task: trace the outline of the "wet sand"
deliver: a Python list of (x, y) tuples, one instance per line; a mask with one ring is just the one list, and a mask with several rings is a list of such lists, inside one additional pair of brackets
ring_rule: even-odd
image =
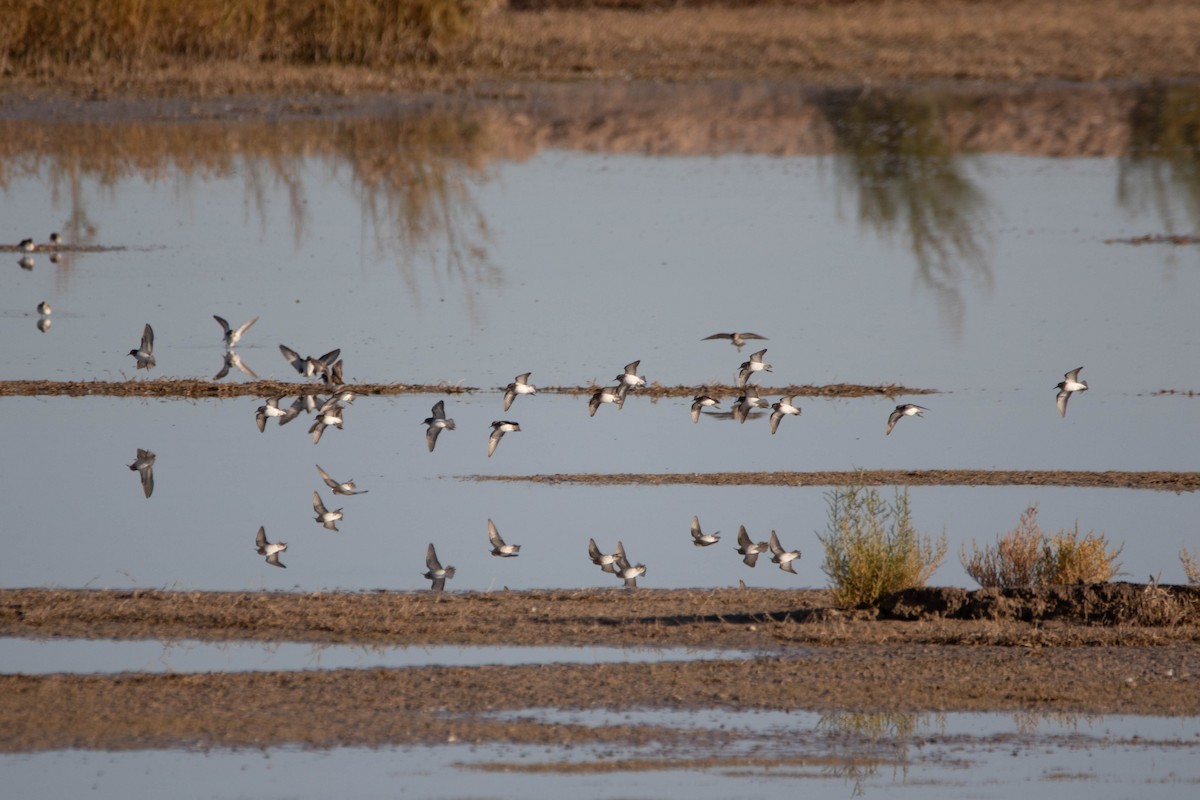
[(72, 747), (114, 749), (283, 745), (327, 746), (500, 741), (566, 745), (585, 742), (669, 740), (682, 734), (648, 725), (589, 727), (538, 722), (532, 714), (501, 720), (492, 714), (542, 708), (851, 710), (868, 712), (993, 711), (1200, 715), (1200, 589), (1196, 588), (1109, 584), (1007, 592), (913, 591), (890, 598), (878, 612), (830, 609), (823, 590), (612, 590), (464, 593), (321, 593), (317, 594), (0, 590), (0, 633), (11, 636), (346, 642), (384, 645), (590, 645), (746, 650), (762, 654), (755, 658), (634, 664), (486, 666), (177, 675), (0, 675), (0, 752), (19, 752)]

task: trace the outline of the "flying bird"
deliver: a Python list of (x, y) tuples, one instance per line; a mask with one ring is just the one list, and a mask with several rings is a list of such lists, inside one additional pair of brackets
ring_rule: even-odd
[(772, 371), (772, 365), (762, 361), (768, 349), (763, 349), (752, 354), (748, 362), (743, 362), (740, 367), (737, 383), (738, 387), (745, 387), (753, 373), (760, 371)]
[(691, 525), (691, 534), (694, 546), (699, 547), (704, 547), (709, 546), (718, 542), (720, 537), (718, 531), (708, 534), (702, 532), (698, 516), (694, 516)]
[(214, 320), (221, 326), (223, 333), (223, 341), (227, 349), (232, 349), (237, 345), (243, 334), (258, 320), (257, 316), (236, 329), (232, 329), (225, 319), (217, 315), (213, 315)]
[(152, 495), (154, 488), (153, 466), (157, 456), (149, 450), (138, 448), (136, 452), (136, 460), (128, 466), (129, 470), (138, 472), (145, 497), (148, 498)]
[(267, 541), (264, 527), (260, 526), (257, 533), (256, 540), (256, 550), (258, 554), (264, 556), (267, 563), (277, 567), (286, 568), (286, 565), (282, 564), (279, 559), (279, 553), (286, 551), (288, 546), (286, 542), (281, 542), (271, 543)]
[(601, 404), (608, 403), (614, 404), (618, 409), (622, 408), (629, 386), (626, 384), (622, 383), (612, 387), (607, 386), (599, 389), (593, 394), (589, 402), (589, 416), (594, 416)]
[(491, 424), (492, 430), (488, 442), (488, 457), (490, 458), (495, 451), (502, 437), (508, 432), (520, 432), (521, 430), (519, 423), (508, 421), (493, 421)]
[(694, 423), (698, 423), (701, 413), (702, 407), (710, 407), (719, 406), (719, 401), (706, 394), (695, 395), (691, 408), (691, 416)]
[(781, 421), (785, 415), (801, 415), (801, 409), (794, 405), (795, 395), (782, 398), (776, 403), (772, 404), (772, 413), (770, 419), (770, 428), (771, 434), (775, 434)]
[(755, 408), (767, 409), (771, 407), (770, 403), (759, 396), (756, 388), (752, 385), (747, 385), (743, 390), (743, 395), (737, 398), (732, 408), (734, 419), (743, 424)]
[(1056, 396), (1056, 403), (1061, 417), (1065, 418), (1067, 404), (1072, 393), (1089, 390), (1087, 382), (1079, 379), (1079, 373), (1083, 367), (1079, 367), (1064, 374), (1064, 380), (1056, 385), (1058, 392)]
[(488, 537), (492, 548), (491, 555), (495, 557), (501, 557), (506, 558), (518, 556), (521, 545), (509, 545), (504, 542), (493, 522), (489, 517), (488, 522)]
[(260, 432), (264, 432), (268, 418), (278, 418), (280, 426), (299, 413), (299, 409), (294, 406), (288, 409), (282, 409), (279, 405), (282, 398), (268, 398), (264, 405), (258, 407), (256, 413), (256, 423)]
[(740, 350), (747, 342), (747, 340), (765, 340), (768, 338), (755, 333), (743, 332), (733, 332), (729, 333), (718, 333), (705, 337), (702, 341), (721, 339), (728, 339), (734, 346)]
[(624, 581), (624, 586), (628, 588), (637, 588), (636, 578), (646, 573), (646, 566), (640, 563), (633, 565), (628, 561), (623, 550), (622, 550), (615, 563), (615, 567), (614, 574)]
[(327, 529), (335, 531), (340, 531), (335, 523), (343, 518), (342, 508), (330, 511), (326, 508), (321, 500), (318, 491), (313, 491), (313, 507), (316, 514), (315, 521), (321, 524)]
[(516, 376), (513, 382), (506, 387), (503, 402), (503, 410), (507, 412), (518, 395), (531, 395), (536, 394), (536, 387), (527, 382), (532, 372), (527, 372)]
[(325, 484), (332, 490), (335, 495), (346, 495), (351, 496), (368, 492), (370, 490), (357, 490), (356, 485), (353, 479), (345, 482), (340, 482), (335, 480), (317, 464), (316, 468)]
[(923, 417), (923, 412), (929, 409), (911, 403), (907, 403), (896, 406), (889, 416), (885, 435), (890, 435), (894, 427), (901, 418), (905, 416), (919, 416)]
[(298, 373), (306, 377), (314, 377), (327, 372), (338, 359), (341, 349), (336, 349), (318, 358), (309, 357), (301, 358), (297, 352), (280, 343), (279, 348), (284, 357)]
[(154, 333), (152, 328), (149, 323), (145, 324), (139, 348), (131, 349), (128, 354), (136, 359), (136, 368), (149, 370), (157, 364), (153, 355), (154, 337)]
[(776, 532), (772, 530), (769, 542), (769, 547), (772, 555), (771, 558), (772, 562), (778, 565), (782, 570), (796, 574), (794, 569), (793, 562), (801, 558), (801, 552), (798, 550), (788, 551), (783, 548), (777, 536)]
[(602, 571), (610, 573), (615, 573), (616, 569), (616, 562), (620, 559), (625, 558), (625, 553), (622, 542), (618, 541), (616, 548), (612, 554), (601, 553), (593, 538), (589, 538), (588, 543), (588, 552), (592, 563), (600, 567)]
[[(440, 400), (432, 406), (432, 415), (424, 420), (423, 424), (427, 425), (426, 438), (428, 451), (433, 452), (438, 437), (442, 429), (455, 430), (455, 424), (454, 420), (446, 417), (444, 407), (444, 400)], [(493, 447), (489, 444), (489, 455)]]
[(455, 573), (455, 566), (448, 566), (443, 568), (437, 556), (433, 543), (428, 544), (426, 559), (427, 570), (422, 576), (432, 581), (431, 591), (443, 591), (446, 580), (453, 577)]
[(625, 365), (623, 373), (617, 375), (614, 379), (628, 388), (634, 388), (646, 385), (646, 380), (644, 376), (638, 376), (636, 373), (640, 363), (640, 359)]
[(743, 555), (743, 562), (752, 569), (756, 564), (759, 554), (768, 551), (769, 546), (767, 542), (752, 542), (744, 526), (740, 526), (737, 539), (739, 547), (735, 548), (738, 553)]

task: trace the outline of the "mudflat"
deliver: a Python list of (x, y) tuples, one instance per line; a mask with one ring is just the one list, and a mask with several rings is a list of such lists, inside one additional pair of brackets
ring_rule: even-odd
[(532, 665), (173, 675), (0, 675), (0, 751), (14, 752), (71, 747), (118, 749), (173, 746), (241, 746), (298, 743), (317, 746), (483, 741), (569, 743), (679, 735), (643, 725), (594, 728), (497, 717), (498, 712), (540, 708), (728, 708), (899, 712), (980, 710), (1093, 714), (1200, 714), (1200, 588), (1116, 583), (1035, 590), (914, 589), (888, 598), (878, 610), (835, 610), (821, 590), (577, 590), (470, 593), (292, 593), (29, 590), (0, 590), (0, 633), (8, 636), (196, 640), (280, 640), (386, 646), (585, 645), (735, 650), (734, 657), (717, 660), (698, 658), (648, 664)]

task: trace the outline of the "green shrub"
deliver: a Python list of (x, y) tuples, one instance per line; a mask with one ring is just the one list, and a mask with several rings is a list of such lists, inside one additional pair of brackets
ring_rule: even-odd
[(922, 537), (912, 526), (907, 488), (902, 492), (897, 489), (893, 503), (886, 503), (875, 488), (851, 485), (827, 492), (828, 522), (825, 535), (817, 534), (825, 553), (822, 569), (830, 579), (835, 603), (846, 606), (868, 606), (876, 604), (882, 596), (902, 589), (924, 585), (945, 556), (946, 542), (944, 533), (936, 544), (928, 537)]

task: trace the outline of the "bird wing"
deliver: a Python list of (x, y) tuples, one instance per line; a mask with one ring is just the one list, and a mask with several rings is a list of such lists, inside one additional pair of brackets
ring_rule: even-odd
[(778, 539), (776, 532), (772, 530), (769, 540), (769, 546), (771, 551), (774, 556), (778, 556), (782, 554), (784, 550)]
[(442, 570), (442, 567), (436, 553), (433, 543), (429, 543), (427, 548), (426, 561), (427, 568), (431, 571), (438, 571)]
[(326, 485), (330, 488), (336, 490), (340, 488), (340, 484), (336, 481), (325, 471), (317, 464), (316, 468)]
[(488, 534), (489, 540), (492, 546), (497, 549), (505, 547), (505, 543), (499, 534), (497, 529), (492, 520), (488, 518)]
[(285, 345), (280, 344), (279, 348), (283, 356), (296, 371), (303, 374), (305, 367), (305, 360), (300, 357), (298, 353)]

